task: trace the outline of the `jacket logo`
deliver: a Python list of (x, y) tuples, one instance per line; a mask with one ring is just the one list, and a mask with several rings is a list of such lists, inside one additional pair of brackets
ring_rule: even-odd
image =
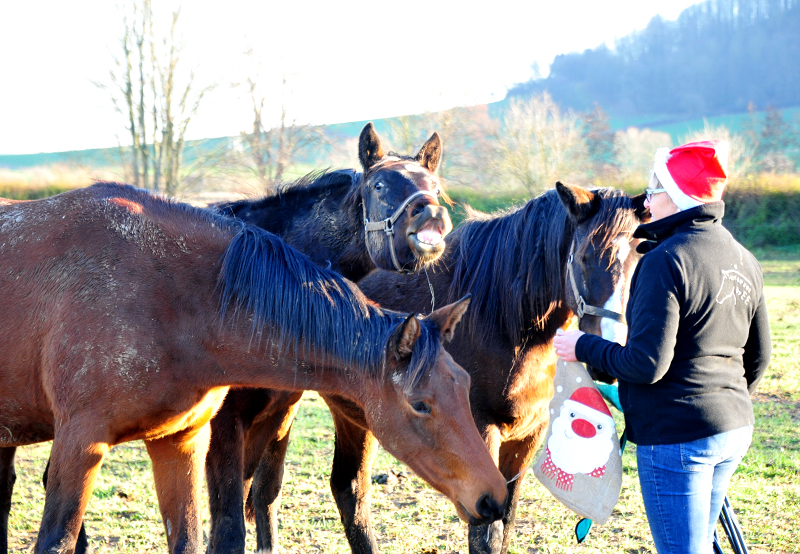
[(716, 302), (722, 304), (732, 297), (735, 306), (738, 300), (743, 302), (746, 307), (751, 301), (751, 295), (753, 290), (753, 286), (745, 276), (736, 270), (734, 265), (734, 269), (722, 270), (723, 280), (716, 297)]

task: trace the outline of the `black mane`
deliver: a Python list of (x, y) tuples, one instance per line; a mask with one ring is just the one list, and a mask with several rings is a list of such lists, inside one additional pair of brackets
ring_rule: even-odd
[[(467, 220), (449, 236), (457, 245), (452, 255), (454, 267), (450, 298), (459, 298), (470, 292), (473, 296), (468, 322), (470, 332), (474, 334), (499, 325), (514, 344), (519, 345), (530, 332), (544, 329), (550, 315), (565, 302), (566, 283), (564, 277), (569, 248), (575, 232), (575, 226), (559, 198), (556, 189), (552, 189), (529, 201), (521, 207), (489, 215), (471, 211)], [(600, 202), (590, 221), (591, 235), (603, 234), (594, 240), (600, 248), (614, 247), (612, 241), (621, 231), (635, 229), (632, 201), (626, 194), (612, 189), (596, 189)], [(578, 249), (585, 249), (589, 242), (584, 240)]]

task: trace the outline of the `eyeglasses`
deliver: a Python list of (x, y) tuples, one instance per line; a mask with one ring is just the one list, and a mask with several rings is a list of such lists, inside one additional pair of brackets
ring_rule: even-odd
[(660, 193), (666, 192), (666, 188), (657, 188), (653, 189), (645, 187), (644, 191), (646, 196), (646, 199), (649, 203), (651, 201), (652, 195)]

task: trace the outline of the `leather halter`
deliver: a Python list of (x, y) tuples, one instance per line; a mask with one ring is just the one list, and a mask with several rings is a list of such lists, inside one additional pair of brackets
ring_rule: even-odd
[(412, 201), (421, 196), (429, 196), (438, 204), (438, 197), (433, 191), (418, 191), (408, 196), (392, 215), (385, 219), (380, 221), (370, 222), (367, 215), (365, 202), (362, 199), (362, 208), (364, 220), (364, 229), (367, 234), (371, 231), (384, 231), (388, 236), (393, 264), (397, 272), (408, 275), (411, 271), (402, 267), (399, 263), (397, 257), (393, 240), (395, 231), (394, 225), (406, 208)]
[(574, 275), (573, 265), (574, 259), (575, 241), (573, 240), (571, 244), (570, 252), (567, 264), (569, 281), (577, 304), (577, 308), (576, 313), (580, 322), (584, 315), (592, 315), (612, 319), (617, 321), (623, 324), (627, 324), (624, 315), (607, 309), (587, 304), (585, 300), (578, 289)]

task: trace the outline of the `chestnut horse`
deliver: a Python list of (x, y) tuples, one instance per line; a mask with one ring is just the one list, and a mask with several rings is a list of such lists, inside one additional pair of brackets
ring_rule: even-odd
[[(605, 309), (624, 314), (629, 279), (638, 260), (632, 232), (645, 219), (644, 194), (633, 198), (612, 189), (587, 190), (557, 183), (556, 188), (533, 199), (519, 209), (496, 215), (474, 214), (451, 234), (438, 270), (429, 275), (436, 298), (451, 298), (470, 292), (476, 306), (454, 338), (450, 351), (472, 376), (470, 399), (472, 412), (481, 434), (507, 482), (509, 497), (502, 520), (488, 526), (471, 521), (469, 531), (469, 552), (506, 552), (510, 541), (523, 478), (546, 431), (556, 357), (551, 344), (557, 330), (568, 325), (580, 303), (587, 310), (579, 325), (585, 331), (624, 341), (625, 331), (623, 323), (589, 313)], [(353, 402), (335, 395), (322, 394), (333, 414), (336, 436), (331, 485), (353, 553), (376, 553), (378, 549), (371, 527), (369, 509), (370, 473), (377, 445), (363, 414)], [(432, 300), (426, 277), (376, 271), (358, 282), (366, 295), (385, 306), (409, 305), (420, 311), (430, 310)], [(268, 538), (274, 526), (283, 457), (268, 454), (259, 461), (247, 460), (246, 465), (258, 463), (248, 502), (255, 511), (258, 536)], [(278, 436), (271, 437), (267, 453), (277, 452)], [(273, 542), (258, 548), (275, 548)]]
[[(442, 189), (434, 173), (440, 160), (441, 140), (435, 132), (414, 157), (384, 152), (380, 139), (370, 122), (362, 130), (359, 140), (359, 157), (364, 173), (349, 170), (315, 173), (280, 189), (279, 193), (256, 200), (243, 200), (215, 206), (218, 211), (275, 233), (285, 242), (305, 253), (319, 265), (326, 266), (355, 282), (377, 267), (404, 272), (414, 271), (436, 260), (444, 252), (444, 237), (452, 228), (448, 212), (436, 200)], [(245, 459), (258, 461), (262, 456), (285, 456), (290, 426), (301, 392), (242, 388), (231, 390), (221, 408), (211, 421), (212, 437), (206, 463), (211, 519), (208, 553), (244, 552), (246, 532), (243, 508), (245, 495), (257, 463), (243, 466)], [(264, 438), (279, 437), (271, 452), (266, 452)], [(394, 231), (394, 240), (378, 222), (395, 219), (387, 229)]]
[[(319, 265), (333, 270), (355, 282), (375, 268), (413, 272), (437, 259), (445, 249), (444, 236), (453, 228), (447, 210), (437, 202), (442, 190), (434, 173), (440, 160), (441, 140), (435, 132), (414, 157), (386, 153), (371, 122), (362, 129), (359, 139), (359, 155), (365, 174), (350, 170), (314, 172), (294, 182), (280, 186), (276, 193), (257, 200), (243, 200), (212, 205), (217, 211), (268, 230), (308, 256)], [(245, 532), (243, 513), (244, 484), (241, 460), (242, 441), (246, 440), (249, 448), (258, 448), (259, 442), (247, 440), (249, 429), (255, 424), (254, 436), (272, 433), (259, 427), (280, 426), (286, 415), (270, 413), (270, 406), (293, 405), (301, 397), (301, 392), (233, 389), (212, 421), (212, 439), (207, 460), (207, 469), (212, 525), (209, 551), (243, 551)], [(5, 541), (11, 488), (3, 488), (0, 480), (0, 518), (5, 518), (0, 528)], [(13, 454), (0, 449), (0, 476), (13, 464)], [(83, 554), (89, 545), (82, 527), (75, 551)], [(250, 467), (245, 477), (251, 477), (255, 467)], [(0, 542), (0, 552), (5, 552), (4, 543)]]
[(386, 448), (450, 498), (463, 520), (491, 522), (501, 516), (506, 496), (504, 481), (482, 443), (468, 409), (469, 377), (441, 347), (440, 338), (450, 338), (468, 303), (464, 299), (422, 319), (382, 310), (369, 303), (350, 282), (320, 267), (266, 231), (121, 185), (103, 183), (43, 200), (0, 205), (0, 364), (0, 445), (9, 448), (53, 439), (44, 513), (34, 552), (72, 552), (98, 469), (111, 446), (130, 440), (144, 440), (152, 462), (157, 494), (170, 552), (200, 552), (202, 546), (198, 494), (209, 434), (209, 422), (231, 386), (253, 386), (289, 390), (314, 390), (342, 396), (364, 408), (365, 421)]

